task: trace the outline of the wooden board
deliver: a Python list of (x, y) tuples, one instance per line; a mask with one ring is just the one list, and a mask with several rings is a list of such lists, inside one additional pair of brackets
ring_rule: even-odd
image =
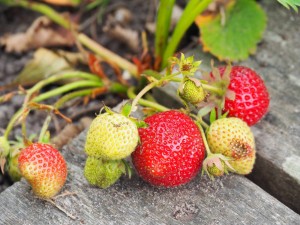
[(34, 197), (29, 186), (25, 181), (19, 182), (4, 191), (0, 196), (0, 224), (31, 225), (52, 224), (50, 225), (73, 224), (158, 224), (229, 224), (297, 224), (300, 220), (300, 216), (282, 204), (244, 177), (233, 175), (227, 176), (212, 182), (205, 176), (198, 176), (190, 183), (181, 187), (170, 189), (152, 187), (136, 176), (130, 180), (124, 177), (113, 186), (105, 190), (93, 187), (88, 184), (83, 175), (83, 167), (86, 157), (83, 151), (85, 132), (62, 150), (69, 163), (69, 177), (64, 189), (78, 194), (57, 199), (59, 205), (63, 207), (77, 219), (72, 219), (48, 203)]

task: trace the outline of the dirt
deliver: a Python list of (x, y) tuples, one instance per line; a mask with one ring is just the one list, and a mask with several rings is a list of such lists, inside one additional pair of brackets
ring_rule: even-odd
[[(117, 0), (111, 0), (101, 15), (98, 10), (86, 12), (81, 8), (75, 9), (64, 7), (55, 8), (59, 11), (63, 12), (68, 11), (75, 15), (80, 17), (82, 31), (107, 48), (115, 52), (125, 58), (131, 60), (133, 56), (138, 56), (142, 53), (141, 33), (146, 30), (146, 24), (155, 22), (156, 7), (157, 1), (132, 0), (125, 2)], [(0, 4), (0, 36), (10, 33), (15, 33), (24, 32), (40, 14), (20, 7), (7, 7)], [(12, 53), (6, 53), (3, 46), (0, 50), (0, 87), (11, 83), (26, 64), (33, 56), (34, 50), (18, 54)], [(77, 122), (81, 117), (86, 116), (93, 118), (98, 111), (102, 102), (109, 106), (113, 106), (122, 101), (122, 97), (110, 94), (107, 94), (89, 102), (89, 104), (84, 106), (81, 104), (67, 106), (62, 112), (68, 116), (73, 117), (73, 122)], [(118, 9), (127, 9), (131, 18), (128, 22), (122, 25), (125, 30), (130, 30), (137, 33), (136, 40), (127, 40), (116, 35), (110, 30), (114, 28), (114, 25), (108, 28), (108, 22)], [(0, 104), (0, 135), (2, 135), (11, 117), (20, 107), (24, 99), (22, 96), (15, 96), (9, 102)], [(44, 112), (32, 112), (28, 118), (27, 123), (28, 136), (33, 133), (38, 134), (46, 115)], [(13, 183), (6, 176), (3, 176), (0, 172), (0, 192)], [(18, 125), (10, 134), (10, 139), (14, 139), (17, 136), (21, 136), (21, 129)], [(154, 46), (153, 43), (154, 38), (153, 33), (147, 31), (147, 38), (149, 46)], [(59, 130), (51, 123), (50, 130), (53, 137), (59, 134)], [(65, 121), (61, 120), (59, 122), (61, 129), (66, 125)], [(64, 48), (65, 50), (74, 51), (78, 49), (74, 48)], [(8, 92), (6, 91), (0, 91), (0, 96)], [(191, 29), (194, 35), (197, 34), (197, 30)], [(55, 88), (57, 86), (51, 86), (47, 89)], [(185, 1), (179, 1), (182, 6)], [(135, 48), (133, 48), (131, 43), (135, 44)], [(186, 46), (185, 42), (182, 46)], [(154, 49), (150, 48), (150, 51)]]

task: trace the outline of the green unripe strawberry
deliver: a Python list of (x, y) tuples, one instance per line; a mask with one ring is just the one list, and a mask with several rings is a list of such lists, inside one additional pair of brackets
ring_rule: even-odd
[(121, 114), (114, 113), (110, 112), (105, 113), (97, 116), (93, 121), (88, 131), (85, 146), (85, 151), (88, 156), (92, 156), (97, 158), (101, 158), (105, 160), (117, 160), (122, 159), (127, 157), (134, 151), (139, 139), (138, 132), (136, 124), (127, 117)]
[(180, 97), (187, 103), (192, 103), (190, 104), (196, 105), (200, 103), (205, 100), (206, 96), (206, 94), (202, 86), (200, 81), (194, 78), (186, 78), (182, 84), (179, 88), (178, 92)]
[(219, 153), (227, 157), (232, 159), (228, 161), (236, 173), (241, 174), (247, 174), (252, 171), (255, 160), (255, 145), (254, 136), (249, 127), (242, 119), (231, 117), (233, 118), (225, 118), (219, 119), (213, 122), (209, 128), (207, 135), (207, 141), (212, 153)]
[(114, 160), (104, 161), (104, 160), (93, 157), (88, 157), (86, 161), (85, 167), (84, 170), (84, 175), (89, 183), (93, 185), (97, 186), (101, 188), (106, 188), (110, 186), (116, 182), (121, 176), (125, 171), (125, 167), (121, 160)]

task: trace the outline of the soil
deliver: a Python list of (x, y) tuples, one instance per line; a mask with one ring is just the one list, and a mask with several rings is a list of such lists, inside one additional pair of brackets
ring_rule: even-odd
[[(155, 19), (157, 1), (150, 1), (136, 0), (126, 1), (126, 5), (123, 1), (111, 0), (100, 15), (98, 10), (93, 10), (85, 13), (82, 8), (76, 9), (65, 7), (55, 8), (59, 11), (63, 12), (68, 11), (75, 15), (80, 15), (82, 31), (107, 48), (129, 60), (134, 56), (139, 56), (143, 50), (140, 43), (141, 32), (146, 30), (146, 23), (153, 23)], [(23, 8), (15, 7), (7, 7), (0, 4), (0, 36), (10, 33), (15, 33), (24, 32), (40, 14)], [(0, 50), (0, 87), (10, 84), (26, 64), (33, 56), (34, 50), (19, 54), (11, 53), (6, 53), (3, 46)], [(120, 8), (128, 9), (132, 18), (130, 21), (123, 25), (126, 28), (138, 32), (138, 43), (138, 48), (133, 49), (127, 41), (115, 35), (111, 35), (109, 31), (105, 27), (110, 17)], [(119, 96), (107, 94), (89, 102), (87, 105), (77, 104), (68, 106), (61, 111), (66, 115), (72, 118), (75, 124), (80, 117), (87, 116), (93, 118), (100, 108), (102, 103), (112, 107), (121, 101), (124, 96)], [(23, 101), (23, 96), (15, 96), (9, 102), (0, 104), (0, 135), (2, 135), (12, 115), (19, 109)], [(28, 136), (32, 133), (38, 134), (46, 115), (44, 112), (33, 112), (28, 116), (27, 124)], [(2, 191), (12, 183), (7, 175), (3, 176), (0, 172), (0, 192)], [(21, 136), (21, 128), (17, 126), (10, 134), (10, 139), (14, 139), (17, 136)], [(52, 123), (50, 129), (52, 137), (58, 135), (59, 131)], [(149, 46), (153, 46), (153, 33), (147, 32)], [(63, 120), (59, 120), (60, 128), (63, 128), (66, 124)], [(192, 28), (192, 35), (197, 35), (198, 31)], [(74, 48), (63, 48), (66, 50), (76, 51), (78, 49)], [(0, 91), (1, 96), (9, 91)], [(57, 87), (51, 86), (46, 90)], [(188, 32), (188, 37), (190, 37), (191, 32)], [(185, 41), (182, 46), (186, 45)], [(189, 38), (184, 40), (190, 40)]]

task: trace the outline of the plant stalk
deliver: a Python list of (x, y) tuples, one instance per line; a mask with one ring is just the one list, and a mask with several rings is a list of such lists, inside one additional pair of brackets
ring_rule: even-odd
[(82, 33), (81, 32), (78, 36), (78, 40), (81, 41), (79, 42), (94, 52), (98, 55), (102, 57), (103, 59), (107, 60), (116, 64), (121, 68), (125, 70), (128, 70), (133, 76), (137, 77), (138, 73), (137, 68), (135, 65), (123, 58), (109, 50), (98, 44), (98, 43), (91, 39), (89, 37)]

